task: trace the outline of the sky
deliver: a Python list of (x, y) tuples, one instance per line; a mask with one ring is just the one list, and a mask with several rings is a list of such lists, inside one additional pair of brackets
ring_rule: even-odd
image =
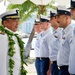
[(5, 2), (5, 4), (3, 0), (1, 3), (0, 1), (0, 14), (1, 14), (6, 11), (7, 5), (8, 7), (9, 2)]

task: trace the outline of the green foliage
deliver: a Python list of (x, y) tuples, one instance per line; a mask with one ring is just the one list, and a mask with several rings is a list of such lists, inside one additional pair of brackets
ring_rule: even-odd
[(28, 18), (29, 17), (31, 17), (31, 14), (36, 11), (37, 11), (37, 7), (34, 7), (31, 9), (25, 14), (23, 16), (20, 20), (20, 22), (22, 22)]
[(9, 72), (10, 75), (13, 75), (13, 69), (15, 64), (14, 59), (13, 61), (10, 57), (9, 62), (9, 68), (10, 68), (8, 72)]
[(2, 24), (0, 19), (0, 21), (0, 27)]
[(37, 6), (34, 4), (29, 0), (28, 0), (22, 4), (10, 4), (7, 9), (11, 9), (18, 8), (20, 11), (20, 15), (21, 19), (20, 17), (20, 23), (27, 19), (29, 17), (31, 17), (31, 13), (35, 12), (37, 10)]
[(4, 31), (4, 27), (2, 26), (0, 26), (0, 31), (4, 32), (2, 31)]

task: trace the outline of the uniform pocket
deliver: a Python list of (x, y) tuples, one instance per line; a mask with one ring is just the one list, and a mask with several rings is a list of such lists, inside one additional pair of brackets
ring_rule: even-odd
[(66, 42), (66, 40), (64, 39), (62, 39), (62, 44), (65, 44)]

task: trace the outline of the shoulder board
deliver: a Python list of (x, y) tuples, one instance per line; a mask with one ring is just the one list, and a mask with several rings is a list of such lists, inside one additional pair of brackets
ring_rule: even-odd
[(0, 31), (0, 34), (5, 35), (5, 32)]

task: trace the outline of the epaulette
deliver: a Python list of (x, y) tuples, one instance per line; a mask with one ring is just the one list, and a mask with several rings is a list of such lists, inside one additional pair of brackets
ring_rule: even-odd
[(0, 34), (5, 35), (5, 31), (1, 32), (3, 31), (0, 31)]

